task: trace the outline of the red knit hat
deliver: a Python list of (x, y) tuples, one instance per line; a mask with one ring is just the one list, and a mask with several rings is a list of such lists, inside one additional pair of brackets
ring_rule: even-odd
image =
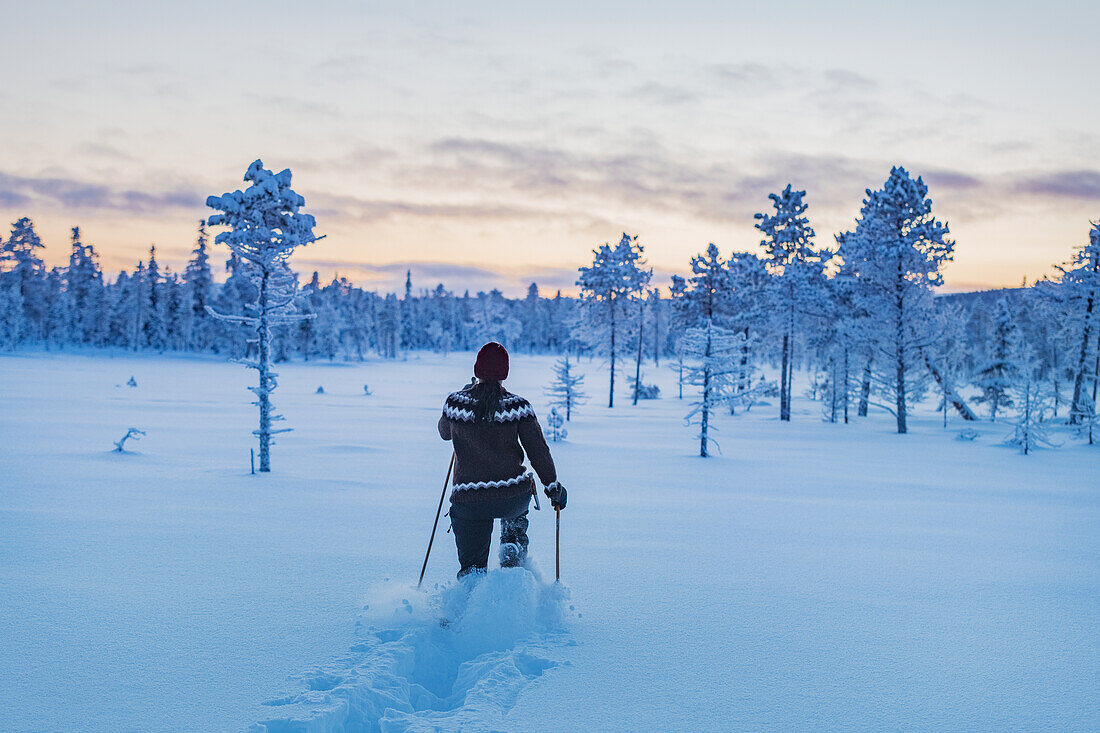
[(509, 369), (509, 357), (505, 347), (496, 342), (488, 342), (479, 350), (474, 367), (474, 375), (480, 380), (487, 380), (502, 381), (507, 378)]

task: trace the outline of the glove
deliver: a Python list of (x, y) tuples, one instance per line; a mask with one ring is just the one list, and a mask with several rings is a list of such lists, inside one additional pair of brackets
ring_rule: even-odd
[(544, 488), (544, 492), (551, 502), (551, 506), (556, 510), (560, 510), (565, 508), (567, 501), (567, 492), (564, 486), (557, 481)]

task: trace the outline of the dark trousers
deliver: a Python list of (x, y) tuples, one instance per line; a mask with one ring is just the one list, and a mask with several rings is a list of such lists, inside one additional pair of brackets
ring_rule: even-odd
[(515, 567), (523, 564), (526, 558), (529, 541), (527, 535), (528, 521), (527, 512), (530, 498), (529, 494), (518, 497), (489, 501), (452, 504), (449, 514), (457, 548), (460, 567), (458, 578), (473, 572), (484, 572), (487, 566), (495, 519), (501, 519), (500, 561), (501, 567)]

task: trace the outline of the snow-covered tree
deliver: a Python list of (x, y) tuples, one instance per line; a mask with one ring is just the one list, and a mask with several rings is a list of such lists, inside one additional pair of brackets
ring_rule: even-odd
[(820, 309), (824, 285), (824, 268), (832, 255), (813, 247), (815, 233), (805, 214), (807, 207), (803, 200), (806, 191), (794, 191), (789, 183), (782, 192), (769, 194), (775, 213), (755, 213), (754, 218), (759, 221), (754, 225), (767, 237), (760, 242), (765, 251), (764, 263), (774, 279), (771, 295), (774, 302), (772, 313), (781, 336), (781, 365), (779, 389), (780, 403), (780, 420), (790, 421), (793, 372), (792, 351), (796, 335), (806, 315)]
[(617, 354), (622, 347), (621, 331), (628, 325), (627, 309), (632, 298), (642, 292), (652, 277), (652, 270), (645, 269), (644, 251), (637, 239), (624, 233), (618, 244), (614, 246), (606, 243), (593, 251), (594, 258), (591, 266), (579, 268), (578, 284), (586, 317), (580, 321), (583, 339), (610, 357), (609, 407), (613, 407), (614, 385)]
[(270, 471), (270, 448), (273, 434), (287, 431), (273, 429), (270, 423), (283, 417), (273, 414), (270, 396), (276, 385), (276, 375), (271, 370), (271, 328), (296, 323), (306, 316), (296, 314), (294, 303), (298, 293), (297, 279), (286, 263), (296, 249), (321, 239), (312, 232), (316, 224), (313, 216), (300, 211), (305, 199), (290, 188), (292, 172), (287, 168), (277, 174), (263, 168), (262, 161), (256, 160), (247, 169), (244, 180), (253, 184), (246, 189), (207, 198), (207, 206), (222, 212), (209, 217), (210, 226), (227, 226), (230, 230), (218, 233), (214, 243), (227, 245), (240, 259), (257, 290), (257, 299), (252, 305), (252, 315), (221, 314), (209, 309), (212, 315), (221, 320), (246, 326), (256, 332), (257, 358), (242, 362), (259, 372), (258, 386), (250, 388), (256, 395), (259, 412), (259, 429), (253, 432), (259, 439), (261, 473)]
[(573, 409), (587, 401), (587, 396), (583, 391), (583, 385), (584, 375), (575, 373), (574, 365), (570, 363), (568, 353), (559, 358), (553, 367), (554, 379), (546, 390), (551, 406), (563, 408), (565, 412), (565, 420), (570, 420)]
[(684, 420), (690, 424), (696, 421), (699, 425), (700, 457), (709, 457), (709, 444), (715, 442), (710, 434), (712, 429), (711, 418), (720, 406), (727, 403), (733, 394), (741, 372), (740, 363), (743, 334), (718, 326), (713, 319), (708, 319), (702, 327), (688, 328), (683, 337), (685, 356), (690, 360), (687, 369), (686, 383), (699, 387), (699, 396)]
[(61, 348), (72, 343), (73, 339), (72, 326), (73, 320), (72, 305), (64, 290), (65, 270), (59, 267), (53, 267), (45, 278), (45, 295), (48, 305), (46, 317), (44, 338), (47, 348), (52, 345)]
[(24, 314), (24, 307), (18, 281), (13, 278), (8, 279), (0, 276), (0, 350), (5, 351), (13, 350), (20, 342), (23, 334)]
[(1074, 379), (1070, 418), (1070, 424), (1078, 425), (1087, 410), (1089, 381), (1095, 386), (1098, 378), (1096, 365), (1100, 360), (1097, 343), (1100, 339), (1100, 328), (1096, 325), (1100, 314), (1100, 222), (1093, 222), (1089, 235), (1089, 243), (1078, 248), (1069, 264), (1060, 268), (1063, 274), (1061, 286), (1064, 291), (1067, 323), (1077, 334), (1078, 339), (1073, 367)]
[(661, 319), (662, 301), (660, 293), (660, 289), (655, 287), (649, 290), (647, 298), (647, 306), (653, 318), (653, 346), (654, 366), (659, 368), (662, 344), (661, 339)]
[(70, 330), (76, 342), (92, 345), (98, 345), (105, 329), (102, 321), (103, 313), (100, 309), (103, 285), (101, 272), (97, 262), (93, 245), (82, 243), (80, 227), (73, 227), (69, 263), (66, 273), (65, 294), (70, 302), (72, 321)]
[(641, 369), (645, 339), (645, 329), (647, 297), (635, 297), (638, 311), (636, 339), (636, 369), (631, 383), (632, 403), (636, 406), (643, 390), (641, 375)]
[(927, 383), (927, 369), (920, 352), (934, 340), (929, 315), (932, 311), (932, 288), (942, 284), (941, 268), (953, 258), (954, 242), (948, 238), (949, 228), (933, 216), (926, 186), (921, 178), (913, 179), (902, 167), (894, 167), (883, 188), (874, 192), (868, 189), (855, 230), (840, 236), (840, 255), (856, 280), (852, 295), (860, 309), (866, 312), (864, 336), (870, 348), (878, 393), (891, 400), (892, 404), (878, 402), (879, 406), (895, 415), (898, 433), (906, 433), (910, 402), (921, 395)]
[(697, 419), (700, 426), (700, 455), (707, 458), (710, 441), (711, 416), (716, 408), (725, 403), (732, 393), (742, 369), (741, 359), (744, 336), (725, 327), (731, 320), (731, 302), (734, 291), (731, 274), (716, 245), (711, 243), (704, 254), (694, 256), (691, 261), (692, 276), (686, 281), (684, 289), (675, 302), (678, 320), (687, 327), (682, 338), (682, 347), (687, 365), (685, 381), (700, 388), (700, 396), (685, 419), (690, 423)]
[(151, 348), (161, 351), (165, 349), (167, 341), (167, 328), (165, 314), (165, 300), (163, 292), (162, 276), (160, 272), (159, 264), (156, 259), (156, 248), (154, 244), (150, 249), (150, 258), (146, 270), (146, 289), (147, 299), (145, 311), (147, 315), (144, 325), (144, 335), (145, 343)]
[(187, 287), (190, 314), (188, 347), (193, 349), (204, 350), (211, 348), (214, 340), (214, 328), (211, 317), (206, 310), (207, 305), (214, 305), (214, 284), (207, 247), (208, 240), (205, 220), (200, 220), (195, 248), (184, 272), (183, 280)]
[(1012, 403), (1018, 408), (1012, 424), (1014, 429), (1008, 442), (1018, 446), (1023, 454), (1027, 455), (1036, 446), (1053, 447), (1045, 422), (1051, 410), (1051, 401), (1040, 374), (1040, 363), (1033, 346), (1024, 336), (1015, 330), (1009, 334), (1011, 369), (1011, 387)]
[(23, 217), (13, 223), (9, 238), (0, 245), (0, 270), (16, 280), (24, 306), (23, 331), (30, 339), (44, 339), (47, 316), (50, 306), (46, 291), (46, 266), (39, 253), (44, 247), (29, 218)]
[(926, 363), (939, 389), (940, 395), (939, 409), (942, 413), (943, 427), (948, 428), (948, 416), (953, 406), (965, 420), (977, 419), (958, 393), (964, 382), (966, 351), (965, 318), (960, 308), (946, 304), (936, 312), (938, 335), (934, 343), (923, 351)]
[[(998, 302), (991, 342), (989, 357), (975, 375), (975, 383), (983, 392), (973, 401), (989, 406), (991, 421), (995, 421), (999, 410), (1013, 406), (1010, 389), (1016, 380), (1016, 357), (1012, 352), (1014, 343), (1018, 336), (1015, 316), (1012, 312), (1006, 298), (1001, 298)], [(1028, 361), (1033, 357), (1029, 354)]]
[(544, 431), (547, 440), (553, 442), (559, 442), (566, 439), (567, 435), (567, 430), (564, 423), (564, 419), (558, 411), (556, 407), (551, 409), (547, 419), (547, 425)]

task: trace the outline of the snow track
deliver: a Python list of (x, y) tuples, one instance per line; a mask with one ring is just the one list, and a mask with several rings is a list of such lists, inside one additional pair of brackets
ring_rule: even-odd
[(252, 726), (253, 733), (364, 731), (383, 733), (415, 733), (429, 731), (502, 731), (505, 717), (526, 686), (560, 663), (553, 660), (555, 649), (573, 643), (564, 625), (569, 608), (567, 588), (559, 584), (544, 585), (535, 569), (496, 569), (481, 577), (467, 579), (438, 589), (431, 595), (384, 585), (376, 590), (359, 623), (361, 640), (340, 660), (303, 676), (298, 683), (306, 689), (263, 703), (273, 709), (273, 716)]

